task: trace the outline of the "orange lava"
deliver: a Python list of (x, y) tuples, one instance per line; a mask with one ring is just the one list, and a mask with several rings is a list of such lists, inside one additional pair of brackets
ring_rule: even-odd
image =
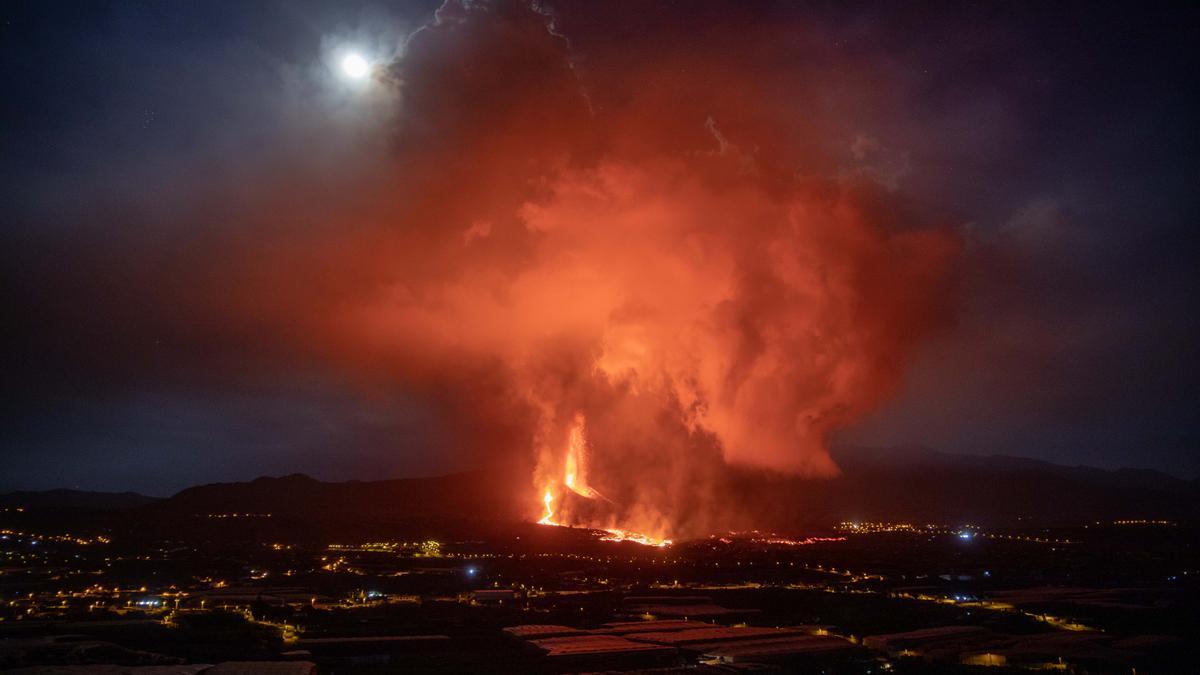
[(544, 495), (543, 500), (545, 508), (545, 514), (538, 522), (538, 524), (559, 526), (560, 525), (552, 520), (553, 514), (553, 497), (551, 491), (547, 489)]
[[(584, 415), (578, 414), (570, 431), (564, 467), (563, 485), (575, 494), (588, 499), (607, 499), (587, 483), (587, 445)], [(588, 527), (586, 529), (602, 531), (606, 533), (600, 540), (616, 542), (628, 541), (648, 546), (665, 547), (673, 542), (669, 539), (657, 537), (619, 528), (599, 527)], [(554, 497), (554, 485), (545, 487), (543, 494), (544, 514), (537, 524), (561, 527), (574, 527), (555, 520)]]
[(672, 540), (657, 538), (642, 534), (618, 529), (603, 529), (608, 535), (601, 537), (601, 541), (630, 541), (648, 546), (665, 547), (673, 544)]

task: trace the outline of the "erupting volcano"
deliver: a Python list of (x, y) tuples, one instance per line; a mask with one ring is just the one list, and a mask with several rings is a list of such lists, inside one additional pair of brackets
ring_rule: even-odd
[(7, 103), (0, 128), (0, 299), (5, 309), (0, 415), (0, 670), (23, 673), (675, 673), (749, 672), (938, 675), (951, 672), (1200, 673), (1200, 414), (1198, 238), (1200, 2), (841, 2), (825, 0), (175, 0), (8, 0), (0, 3), (0, 74)]
[[(422, 453), (521, 473), (513, 491), (530, 521), (602, 529), (617, 537), (655, 543), (755, 527), (753, 510), (729, 489), (729, 469), (821, 478), (839, 473), (827, 450), (831, 437), (891, 396), (916, 346), (948, 323), (959, 240), (954, 227), (905, 198), (889, 170), (888, 156), (833, 108), (795, 106), (803, 98), (770, 96), (775, 91), (823, 93), (868, 77), (867, 66), (837, 60), (837, 69), (782, 71), (755, 62), (755, 50), (694, 48), (689, 40), (631, 66), (618, 46), (593, 45), (584, 64), (548, 17), (525, 4), (450, 3), (406, 42), (404, 57), (372, 71), (371, 94), (395, 109), (395, 138), (362, 166), (352, 198), (334, 195), (273, 224), (284, 208), (262, 208), (263, 231), (287, 234), (225, 245), (179, 294), (203, 291), (204, 325), (256, 343), (265, 354), (302, 359), (324, 377), (342, 377), (386, 404), (419, 401)], [(815, 63), (830, 57), (821, 44), (794, 44), (798, 56)], [(294, 201), (294, 188), (278, 195), (280, 205)], [(736, 39), (758, 44), (749, 31)]]
[[(612, 536), (659, 542), (754, 526), (754, 518), (727, 490), (728, 466), (817, 478), (838, 474), (826, 448), (831, 436), (890, 396), (913, 349), (947, 320), (951, 266), (959, 247), (953, 230), (913, 209), (869, 166), (855, 164), (854, 136), (836, 116), (808, 111), (801, 121), (764, 92), (818, 90), (828, 84), (815, 75), (801, 81), (746, 84), (764, 73), (749, 63), (714, 70), (708, 51), (674, 53), (631, 70), (603, 50), (583, 69), (545, 15), (514, 5), (498, 13), (450, 2), (435, 22), (415, 34), (386, 81), (402, 83), (399, 153), (393, 180), (364, 211), (362, 228), (338, 228), (332, 245), (317, 240), (296, 259), (307, 270), (354, 268), (354, 276), (328, 292), (329, 310), (301, 314), (322, 321), (311, 333), (315, 350), (355, 365), (389, 387), (398, 382), (432, 392), (455, 431), (443, 444), (511, 467), (532, 465), (532, 484), (521, 485), (530, 520), (607, 530)], [(526, 43), (521, 51), (509, 48), (514, 34)]]
[[(586, 422), (582, 414), (577, 414), (569, 431), (569, 440), (565, 457), (563, 479), (561, 485), (574, 494), (587, 500), (609, 501), (587, 483), (588, 446), (586, 435)], [(616, 528), (597, 525), (584, 521), (578, 521), (569, 514), (559, 516), (555, 510), (555, 495), (556, 485), (552, 484), (545, 488), (542, 499), (545, 511), (538, 524), (555, 526), (578, 527), (604, 531), (606, 535), (600, 538), (605, 541), (631, 541), (645, 545), (666, 546), (672, 544), (671, 540)]]

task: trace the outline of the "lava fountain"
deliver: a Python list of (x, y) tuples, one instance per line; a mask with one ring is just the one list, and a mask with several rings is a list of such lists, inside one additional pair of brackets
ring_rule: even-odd
[[(586, 420), (580, 412), (575, 417), (569, 433), (563, 473), (562, 487), (568, 491), (590, 501), (612, 502), (588, 484), (587, 475), (589, 449), (586, 434)], [(555, 504), (555, 493), (565, 494), (561, 488), (553, 483), (544, 487), (542, 499), (544, 507), (544, 514), (537, 524), (561, 527), (582, 527), (593, 530), (603, 531), (606, 535), (599, 537), (603, 541), (630, 541), (649, 546), (665, 547), (672, 543), (671, 539), (662, 538), (614, 527), (594, 526), (586, 522), (579, 524), (560, 522), (561, 516), (556, 519)]]

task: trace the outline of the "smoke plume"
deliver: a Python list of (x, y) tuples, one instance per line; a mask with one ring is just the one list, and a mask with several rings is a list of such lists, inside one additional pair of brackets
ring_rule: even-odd
[[(448, 2), (432, 23), (416, 33), (388, 75), (402, 98), (396, 119), (397, 157), (359, 249), (352, 264), (371, 276), (350, 303), (325, 308), (324, 331), (331, 331), (334, 357), (354, 354), (359, 363), (468, 388), (460, 404), (516, 414), (535, 461), (534, 487), (517, 486), (538, 509), (542, 486), (561, 484), (573, 425), (587, 420), (588, 488), (606, 497), (606, 525), (662, 534), (694, 533), (721, 524), (720, 474), (726, 463), (819, 477), (838, 472), (827, 452), (828, 436), (880, 402), (896, 385), (908, 352), (943, 319), (954, 237), (911, 218), (870, 174), (841, 171), (818, 156), (795, 154), (835, 120), (785, 119), (767, 81), (746, 79), (748, 72), (715, 70), (709, 56), (685, 50), (663, 54), (659, 63), (609, 71), (602, 52), (588, 64), (578, 61), (550, 13), (508, 3), (485, 7)], [(474, 376), (494, 383), (484, 393), (469, 385)], [(827, 86), (816, 76), (807, 85)]]
[[(561, 485), (573, 426), (586, 419), (588, 488), (605, 497), (588, 516), (564, 514), (568, 521), (684, 537), (731, 523), (720, 476), (726, 464), (818, 477), (838, 473), (826, 449), (831, 434), (869, 410), (895, 389), (909, 352), (946, 318), (948, 271), (958, 245), (947, 229), (919, 220), (892, 189), (853, 164), (855, 136), (820, 99), (839, 84), (867, 76), (851, 66), (801, 69), (787, 81), (757, 62), (765, 55), (716, 54), (679, 42), (631, 63), (614, 44), (573, 45), (567, 18), (523, 5), (446, 2), (434, 21), (415, 33), (383, 81), (397, 93), (393, 146), (368, 188), (308, 216), (338, 223), (245, 250), (243, 263), (221, 268), (235, 301), (233, 311), (376, 384), (394, 378), (430, 390), (461, 420), (461, 442), (487, 457), (515, 448), (533, 459), (533, 484), (513, 485), (538, 513), (544, 487)], [(742, 33), (734, 44), (744, 47), (779, 36)]]

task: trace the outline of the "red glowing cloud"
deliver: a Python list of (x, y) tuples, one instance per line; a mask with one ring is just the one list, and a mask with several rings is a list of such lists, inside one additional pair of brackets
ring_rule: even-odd
[[(878, 404), (896, 385), (912, 348), (947, 318), (949, 269), (959, 246), (950, 231), (915, 219), (871, 172), (848, 170), (828, 153), (827, 137), (839, 132), (849, 156), (853, 131), (839, 128), (836, 110), (794, 118), (766, 75), (730, 57), (715, 71), (711, 55), (675, 47), (630, 69), (601, 53), (581, 65), (544, 14), (506, 3), (485, 11), (447, 3), (435, 22), (418, 32), (390, 74), (400, 100), (395, 154), (354, 200), (314, 212), (340, 224), (246, 250), (244, 262), (221, 270), (237, 288), (233, 308), (322, 358), (379, 381), (395, 379), (436, 392), (474, 431), (462, 442), (485, 454), (518, 444), (537, 464), (529, 497), (531, 513), (542, 509), (543, 487), (561, 482), (570, 430), (580, 414), (588, 426), (589, 487), (606, 497), (599, 512), (574, 520), (662, 535), (696, 534), (721, 522), (720, 466), (729, 463), (818, 477), (837, 473), (826, 448), (830, 434)], [(800, 84), (815, 92), (866, 77), (860, 68), (845, 65), (831, 75), (803, 71)]]

